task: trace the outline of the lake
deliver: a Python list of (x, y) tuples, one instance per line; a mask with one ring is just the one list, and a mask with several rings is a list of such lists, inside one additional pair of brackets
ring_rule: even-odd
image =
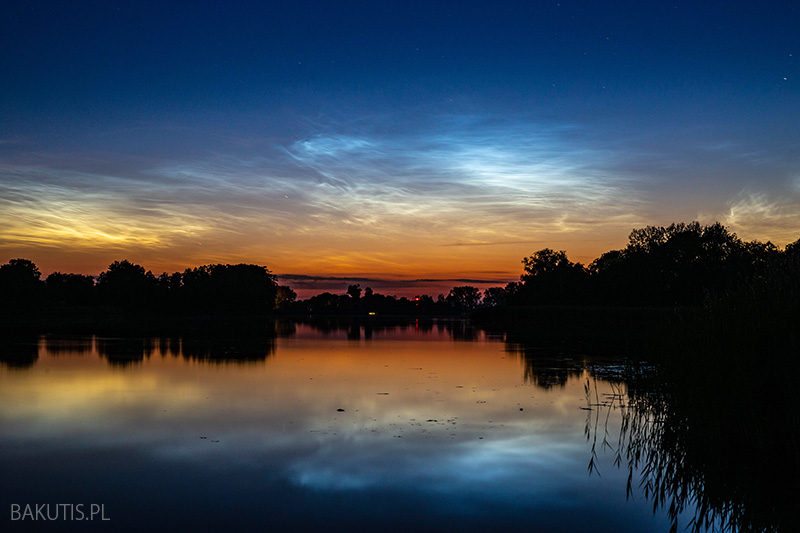
[(669, 531), (671, 523), (664, 508), (656, 510), (639, 488), (640, 469), (629, 469), (619, 431), (630, 410), (627, 386), (617, 365), (542, 349), (537, 353), (458, 321), (375, 327), (363, 324), (340, 327), (287, 322), (269, 325), (257, 335), (145, 338), (105, 337), (37, 337), (5, 344), (0, 373), (0, 493), (3, 530), (48, 529), (135, 531), (179, 529), (199, 531), (225, 529), (282, 531), (366, 529), (380, 531)]

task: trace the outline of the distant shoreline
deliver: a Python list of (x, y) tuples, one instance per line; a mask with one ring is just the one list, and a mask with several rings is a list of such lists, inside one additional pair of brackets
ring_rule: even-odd
[(140, 334), (217, 333), (228, 331), (232, 333), (256, 333), (266, 322), (277, 320), (298, 322), (371, 323), (383, 325), (407, 323), (417, 321), (467, 320), (485, 329), (529, 329), (532, 334), (593, 336), (601, 332), (616, 337), (612, 329), (621, 327), (627, 330), (638, 327), (646, 327), (686, 313), (691, 309), (644, 307), (558, 305), (509, 306), (480, 309), (470, 314), (461, 315), (336, 313), (295, 313), (287, 312), (231, 314), (198, 313), (194, 314), (138, 312), (119, 309), (94, 307), (49, 309), (3, 317), (0, 323), (0, 338), (37, 334), (93, 334), (105, 332)]

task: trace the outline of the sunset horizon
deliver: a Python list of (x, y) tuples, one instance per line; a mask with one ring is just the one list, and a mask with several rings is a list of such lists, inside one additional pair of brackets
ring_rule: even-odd
[(641, 2), (569, 0), (233, 1), (17, 0), (0, 4), (0, 472), (0, 530), (45, 529), (94, 531), (489, 532), (800, 531), (800, 400), (795, 379), (800, 364), (800, 2)]
[[(571, 261), (588, 266), (605, 252), (624, 248), (628, 241), (629, 230), (623, 240), (593, 254), (581, 256), (572, 254), (566, 246), (554, 246), (544, 242), (531, 242), (529, 252), (523, 252), (520, 243), (494, 244), (490, 243), (456, 244), (451, 247), (484, 247), (495, 250), (502, 247), (521, 251), (515, 261), (509, 257), (515, 269), (489, 271), (476, 269), (450, 270), (415, 270), (409, 265), (398, 271), (327, 271), (307, 273), (291, 266), (286, 270), (276, 270), (274, 262), (267, 260), (254, 260), (247, 257), (231, 257), (218, 256), (214, 259), (184, 264), (145, 259), (139, 260), (133, 255), (115, 255), (108, 253), (97, 253), (102, 257), (109, 257), (102, 266), (95, 267), (93, 262), (82, 268), (82, 263), (54, 263), (36, 260), (37, 255), (10, 257), (6, 260), (22, 258), (30, 260), (38, 266), (44, 280), (48, 275), (57, 272), (96, 276), (115, 261), (127, 260), (140, 265), (157, 276), (164, 273), (170, 274), (205, 265), (218, 264), (256, 264), (268, 268), (280, 284), (290, 286), (301, 300), (323, 292), (344, 293), (349, 285), (358, 283), (363, 289), (369, 287), (378, 292), (393, 296), (410, 298), (424, 294), (436, 297), (440, 294), (446, 295), (452, 287), (463, 285), (475, 286), (481, 290), (518, 281), (523, 273), (522, 259), (543, 248), (565, 251)], [(794, 239), (790, 238), (783, 242), (765, 238), (741, 239), (747, 241), (771, 243), (780, 249), (800, 238), (799, 234)], [(501, 257), (510, 256), (509, 251)], [(486, 263), (477, 262), (478, 267)], [(464, 262), (459, 262), (459, 266), (464, 266)]]
[(587, 264), (607, 250), (624, 248), (631, 229), (684, 222), (721, 223), (741, 238), (785, 245), (800, 237), (800, 48), (794, 7), (760, 8), (744, 2), (723, 10), (708, 6), (603, 6), (580, 2), (431, 5), (426, 3), (325, 6), (301, 3), (226, 6), (13, 4), (3, 8), (4, 82), (0, 88), (0, 259), (30, 258), (45, 275), (55, 271), (96, 275), (116, 260), (128, 259), (157, 274), (217, 263), (262, 264), (297, 289), (342, 291), (352, 281), (394, 294), (438, 293), (455, 284), (501, 285), (519, 279), (522, 258), (542, 248), (565, 250), (571, 261)]

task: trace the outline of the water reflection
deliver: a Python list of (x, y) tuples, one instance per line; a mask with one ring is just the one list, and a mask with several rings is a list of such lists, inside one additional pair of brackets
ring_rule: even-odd
[(86, 355), (92, 352), (94, 348), (92, 337), (42, 337), (43, 346), (40, 346), (48, 356), (57, 356), (61, 355), (65, 356)]
[(588, 365), (587, 357), (576, 354), (569, 355), (554, 353), (551, 349), (519, 343), (508, 343), (508, 350), (519, 357), (523, 365), (525, 381), (545, 389), (549, 389), (553, 387), (564, 387), (569, 379), (581, 374)]
[(348, 323), (333, 319), (320, 322), (276, 322), (248, 335), (165, 336), (146, 338), (44, 338), (2, 345), (0, 379), (0, 469), (11, 482), (0, 485), (0, 504), (16, 501), (105, 501), (117, 527), (168, 529), (231, 527), (303, 530), (365, 528), (430, 530), (667, 531), (674, 525), (793, 530), (797, 522), (790, 512), (798, 489), (775, 489), (798, 474), (797, 430), (777, 423), (764, 404), (757, 408), (764, 422), (756, 425), (732, 390), (719, 386), (701, 397), (683, 383), (668, 383), (651, 368), (597, 357), (579, 346), (552, 348), (514, 336), (493, 336), (462, 322)]
[(563, 388), (580, 375), (584, 380), (587, 442), (590, 446), (587, 468), (592, 475), (600, 475), (600, 454), (613, 454), (613, 464), (627, 472), (626, 490), (629, 498), (646, 497), (655, 512), (666, 512), (672, 532), (686, 528), (692, 531), (800, 531), (800, 518), (794, 509), (800, 496), (800, 400), (779, 364), (784, 360), (776, 354), (764, 361), (750, 351), (748, 357), (731, 357), (731, 367), (712, 370), (698, 363), (698, 369), (689, 370), (673, 364), (663, 368), (650, 365), (634, 353), (622, 361), (609, 356), (611, 352), (563, 342), (557, 344), (527, 339), (518, 333), (506, 335), (507, 348), (523, 362), (525, 381), (546, 389)]
[[(618, 383), (625, 380), (629, 372), (630, 359), (614, 351), (599, 353), (586, 345), (561, 343), (556, 344), (533, 341), (518, 335), (508, 334), (504, 336), (507, 351), (518, 357), (523, 367), (523, 376), (525, 381), (543, 389), (563, 388), (569, 380), (588, 372), (590, 376), (614, 383)], [(639, 369), (645, 368), (637, 363)]]
[[(328, 317), (288, 320), (270, 320), (262, 323), (233, 326), (226, 324), (172, 336), (147, 337), (133, 336), (106, 336), (84, 337), (46, 335), (39, 337), (32, 335), (23, 339), (4, 340), (1, 344), (0, 361), (19, 369), (30, 368), (36, 361), (41, 350), (49, 356), (87, 354), (95, 352), (114, 367), (124, 367), (141, 363), (155, 354), (217, 364), (263, 362), (276, 352), (276, 339), (295, 336), (299, 327), (307, 334), (334, 337), (343, 337), (350, 341), (371, 340), (375, 337), (401, 339), (412, 339), (424, 335), (432, 335), (451, 341), (469, 342), (490, 339), (502, 340), (506, 335), (491, 334), (463, 320), (406, 319), (380, 320), (367, 319), (357, 320), (334, 316)], [(569, 360), (560, 354), (553, 354), (551, 349), (533, 348), (510, 338), (506, 342), (509, 352), (518, 353), (525, 364), (526, 380), (545, 387), (554, 384), (563, 384), (567, 376), (580, 372), (585, 362), (584, 358), (576, 359), (568, 369), (563, 365)], [(554, 372), (559, 376), (547, 377), (546, 372)]]
[[(338, 327), (296, 324), (289, 335), (261, 335), (242, 343), (241, 339), (159, 337), (135, 340), (105, 337), (83, 340), (72, 358), (65, 351), (70, 339), (44, 338), (39, 346), (37, 364), (23, 373), (0, 373), (0, 468), (11, 482), (0, 487), (0, 501), (100, 501), (118, 527), (167, 529), (262, 528), (301, 530), (374, 528), (384, 530), (522, 530), (581, 531), (587, 528), (638, 532), (661, 527), (663, 520), (645, 507), (625, 502), (623, 473), (595, 478), (586, 476), (582, 376), (569, 380), (557, 390), (539, 388), (523, 380), (523, 367), (502, 340), (457, 323), (408, 323), (400, 327), (376, 324)], [(259, 364), (207, 364), (230, 358), (230, 345)]]
[(437, 319), (427, 318), (419, 319), (385, 318), (365, 317), (357, 318), (337, 316), (317, 317), (302, 319), (296, 319), (294, 323), (303, 325), (325, 335), (334, 335), (343, 334), (350, 340), (370, 340), (375, 335), (412, 335), (433, 333), (445, 336), (450, 340), (457, 340), (470, 341), (477, 340), (487, 335), (486, 331), (464, 320)]
[(33, 336), (7, 339), (0, 343), (0, 366), (4, 365), (9, 368), (17, 370), (23, 370), (32, 367), (38, 359), (39, 353), (37, 338)]
[[(587, 439), (593, 444), (589, 470), (594, 470), (597, 445), (616, 453), (615, 464), (628, 471), (627, 490), (630, 498), (641, 492), (651, 503), (655, 513), (664, 509), (671, 522), (671, 531), (686, 529), (693, 531), (800, 531), (800, 520), (795, 508), (800, 496), (797, 480), (800, 475), (800, 428), (791, 422), (797, 416), (785, 414), (799, 406), (774, 404), (757, 381), (745, 387), (740, 383), (704, 383), (702, 387), (688, 387), (688, 382), (697, 380), (667, 377), (660, 370), (627, 368), (623, 394), (598, 394), (596, 385), (586, 380), (587, 399), (598, 398), (591, 406), (596, 412), (587, 425)], [(609, 429), (609, 421), (616, 415), (622, 420), (618, 431)]]
[(149, 358), (153, 350), (153, 343), (151, 339), (104, 338), (98, 338), (96, 341), (96, 347), (98, 354), (106, 359), (111, 365), (123, 367), (133, 364), (142, 362), (146, 357)]

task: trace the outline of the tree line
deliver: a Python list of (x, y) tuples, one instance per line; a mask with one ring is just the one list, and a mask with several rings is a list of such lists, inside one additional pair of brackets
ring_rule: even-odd
[(368, 287), (362, 291), (359, 285), (350, 285), (343, 296), (326, 292), (298, 302), (296, 294), (289, 286), (281, 285), (267, 267), (253, 264), (215, 264), (186, 269), (182, 272), (166, 273), (157, 276), (142, 266), (126, 260), (115, 261), (97, 276), (70, 273), (54, 272), (43, 279), (39, 268), (31, 260), (18, 258), (0, 266), (0, 310), (10, 314), (21, 311), (112, 308), (141, 313), (190, 315), (205, 314), (239, 315), (278, 312), (308, 314), (365, 314), (444, 315), (468, 311), (477, 307), (481, 299), (480, 291), (472, 287), (456, 287), (446, 296), (440, 295), (437, 300), (425, 295), (410, 299), (375, 293)]
[(645, 306), (654, 307), (699, 306), (708, 298), (745, 286), (768, 282), (775, 279), (798, 279), (800, 272), (800, 239), (781, 249), (769, 242), (744, 241), (719, 223), (704, 226), (696, 222), (633, 229), (625, 248), (606, 252), (586, 266), (569, 261), (566, 252), (545, 248), (522, 259), (523, 271), (518, 281), (482, 291), (472, 286), (455, 287), (436, 298), (423, 294), (411, 299), (378, 294), (368, 287), (350, 285), (344, 294), (323, 293), (299, 302), (291, 287), (280, 285), (267, 267), (253, 264), (212, 264), (158, 276), (127, 260), (114, 262), (98, 276), (54, 272), (42, 280), (38, 266), (26, 259), (13, 259), (0, 267), (0, 308), (7, 312), (46, 307), (75, 308), (110, 307), (134, 311), (191, 314), (256, 314), (276, 311), (303, 314), (369, 314), (444, 315), (470, 313), (478, 308), (553, 305)]
[(719, 223), (704, 226), (696, 222), (633, 229), (625, 248), (606, 252), (586, 266), (569, 261), (565, 252), (543, 249), (522, 260), (524, 270), (519, 282), (508, 284), (502, 292), (506, 303), (514, 305), (536, 305), (547, 304), (570, 305), (578, 304), (665, 307), (702, 305), (706, 300), (746, 286), (755, 286), (781, 279), (795, 278), (800, 272), (800, 239), (781, 249), (770, 242), (744, 241)]
[(197, 314), (206, 313), (246, 314), (269, 312), (296, 297), (289, 287), (277, 285), (276, 277), (266, 267), (252, 264), (215, 264), (186, 269), (182, 272), (166, 273), (157, 276), (140, 265), (125, 260), (112, 262), (108, 268), (97, 276), (57, 272), (52, 273), (43, 280), (37, 265), (26, 259), (14, 259), (0, 267), (0, 290), (3, 294), (2, 305), (8, 310), (27, 310), (45, 307), (79, 308), (110, 307), (129, 311)]

